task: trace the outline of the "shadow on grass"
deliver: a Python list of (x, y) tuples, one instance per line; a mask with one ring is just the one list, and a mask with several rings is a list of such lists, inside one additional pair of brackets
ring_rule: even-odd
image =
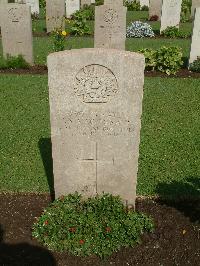
[(187, 217), (189, 217), (191, 221), (196, 223), (200, 223), (200, 177), (188, 177), (185, 182), (180, 182), (174, 181), (169, 184), (163, 183), (159, 183), (156, 189), (156, 192), (160, 197), (159, 203), (167, 205), (175, 208), (182, 212)]
[(32, 265), (36, 266), (43, 265), (48, 265), (50, 266), (57, 265), (55, 260), (51, 253), (47, 250), (43, 248), (34, 246), (28, 243), (12, 244), (8, 244), (3, 242), (3, 231), (1, 225), (0, 226), (0, 265), (11, 265), (13, 266), (18, 265), (22, 266), (23, 265)]
[(40, 151), (40, 152), (45, 170), (46, 175), (48, 180), (48, 182), (51, 198), (52, 202), (55, 198), (54, 185), (53, 168), (52, 151), (51, 139), (49, 138), (43, 138), (41, 139), (40, 139), (38, 144)]

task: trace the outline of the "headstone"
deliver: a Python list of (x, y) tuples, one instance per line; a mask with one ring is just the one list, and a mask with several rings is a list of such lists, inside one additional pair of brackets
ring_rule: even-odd
[(189, 63), (195, 62), (194, 61), (198, 58), (196, 57), (200, 57), (200, 7), (196, 8), (194, 23), (193, 28), (192, 41), (191, 45), (190, 56)]
[(46, 22), (47, 32), (51, 32), (56, 29), (59, 28), (64, 28), (65, 22), (64, 18), (65, 14), (65, 0), (47, 0), (46, 3)]
[(149, 0), (140, 0), (140, 5), (141, 7), (145, 6), (149, 7)]
[(81, 8), (85, 5), (91, 5), (91, 0), (80, 0), (81, 2)]
[(161, 32), (167, 28), (167, 27), (171, 27), (176, 26), (174, 27), (179, 27), (181, 11), (182, 0), (163, 0), (162, 11), (161, 21), (161, 25), (160, 32)]
[(23, 4), (19, 4), (11, 3), (6, 5), (5, 5), (3, 14), (2, 15), (2, 21), (3, 21), (1, 29), (3, 50), (4, 57), (7, 57), (7, 54), (13, 56), (22, 55), (28, 63), (33, 64), (33, 58), (32, 35), (32, 24), (30, 6)]
[(103, 49), (83, 49), (67, 51), (52, 54), (48, 56), (48, 68), (50, 103), (51, 129), (51, 135), (53, 159), (54, 182), (56, 198), (62, 195), (75, 192), (76, 191), (86, 196), (93, 196), (103, 192), (121, 196), (127, 204), (135, 204), (137, 176), (140, 136), (144, 75), (144, 67), (145, 61), (143, 55), (136, 53), (121, 51), (113, 49)]
[(200, 7), (200, 0), (192, 0), (191, 14), (192, 18), (193, 16), (194, 18), (195, 8)]
[(25, 3), (31, 6), (31, 14), (35, 15), (39, 15), (39, 10), (40, 12), (39, 7), (39, 0), (25, 0)]
[(2, 24), (1, 20), (2, 22), (2, 16), (4, 3), (5, 4), (9, 3), (8, 2), (8, 0), (0, 0), (0, 29), (1, 27), (1, 22)]
[(149, 5), (149, 21), (153, 16), (157, 16), (158, 17), (158, 21), (160, 21), (161, 16), (162, 4), (162, 0), (150, 0)]
[(66, 17), (69, 18), (70, 18), (72, 14), (80, 9), (80, 0), (66, 0)]
[(94, 47), (97, 48), (107, 48), (120, 49), (125, 50), (126, 32), (126, 16), (127, 8), (122, 5), (122, 2), (116, 1), (115, 3), (98, 6), (95, 7), (95, 26), (94, 43)]

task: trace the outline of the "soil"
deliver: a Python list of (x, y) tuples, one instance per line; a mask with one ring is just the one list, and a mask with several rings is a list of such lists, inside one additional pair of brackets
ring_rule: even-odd
[(182, 266), (189, 265), (196, 266), (200, 265), (200, 200), (176, 202), (137, 198), (136, 210), (146, 213), (152, 216), (155, 222), (156, 228), (154, 233), (143, 235), (141, 244), (131, 248), (122, 248), (119, 252), (115, 253), (108, 259), (103, 261), (94, 256), (82, 258), (73, 256), (67, 253), (61, 253), (51, 252), (37, 243), (37, 241), (31, 238), (31, 228), (33, 223), (36, 219), (36, 217), (40, 216), (44, 208), (48, 205), (51, 200), (50, 196), (46, 194), (0, 194), (0, 265), (35, 265), (59, 265), (63, 266), (86, 265), (117, 265), (121, 266), (126, 265), (140, 265), (151, 266), (161, 265), (165, 266), (178, 265)]
[[(0, 69), (0, 74), (16, 74), (20, 75), (29, 74), (37, 74), (41, 75), (49, 73), (48, 72), (47, 66), (43, 65), (35, 65), (25, 69)], [(170, 75), (170, 76), (164, 73), (162, 73), (158, 71), (145, 71), (145, 76), (148, 77), (155, 77), (174, 78), (200, 78), (200, 73), (194, 72), (192, 72), (187, 69), (180, 69), (182, 70), (178, 71), (176, 75)]]

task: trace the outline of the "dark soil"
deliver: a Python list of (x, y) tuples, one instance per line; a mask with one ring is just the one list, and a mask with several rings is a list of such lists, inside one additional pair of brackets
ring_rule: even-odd
[[(29, 74), (41, 74), (39, 75), (47, 74), (48, 72), (47, 66), (43, 65), (34, 65), (36, 66), (32, 66), (26, 69), (0, 69), (0, 74), (16, 74), (20, 75)], [(164, 73), (162, 73), (158, 71), (145, 71), (145, 76), (148, 77), (155, 77), (176, 78), (200, 78), (200, 73), (194, 72), (192, 72), (187, 69), (182, 69), (175, 75), (170, 75), (170, 76)]]
[(182, 266), (189, 265), (196, 266), (200, 265), (200, 200), (189, 202), (181, 202), (177, 203), (146, 199), (137, 199), (136, 209), (152, 216), (156, 224), (156, 228), (154, 234), (145, 234), (142, 238), (142, 244), (138, 245), (133, 248), (124, 248), (120, 251), (114, 254), (108, 259), (103, 261), (94, 256), (92, 257), (81, 258), (73, 256), (67, 253), (59, 253), (51, 252), (37, 243), (37, 241), (31, 238), (31, 228), (33, 223), (50, 201), (50, 195), (20, 194), (0, 194), (0, 265), (55, 265), (71, 266), (76, 265), (117, 265), (121, 266), (126, 265), (143, 265), (147, 266), (166, 265), (178, 265)]

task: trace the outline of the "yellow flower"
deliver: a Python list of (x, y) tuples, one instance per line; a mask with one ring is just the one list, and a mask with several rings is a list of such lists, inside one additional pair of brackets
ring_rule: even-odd
[(62, 31), (62, 35), (65, 36), (67, 35), (67, 32), (66, 31)]
[(185, 229), (182, 231), (183, 235), (187, 234), (186, 233), (186, 230)]

